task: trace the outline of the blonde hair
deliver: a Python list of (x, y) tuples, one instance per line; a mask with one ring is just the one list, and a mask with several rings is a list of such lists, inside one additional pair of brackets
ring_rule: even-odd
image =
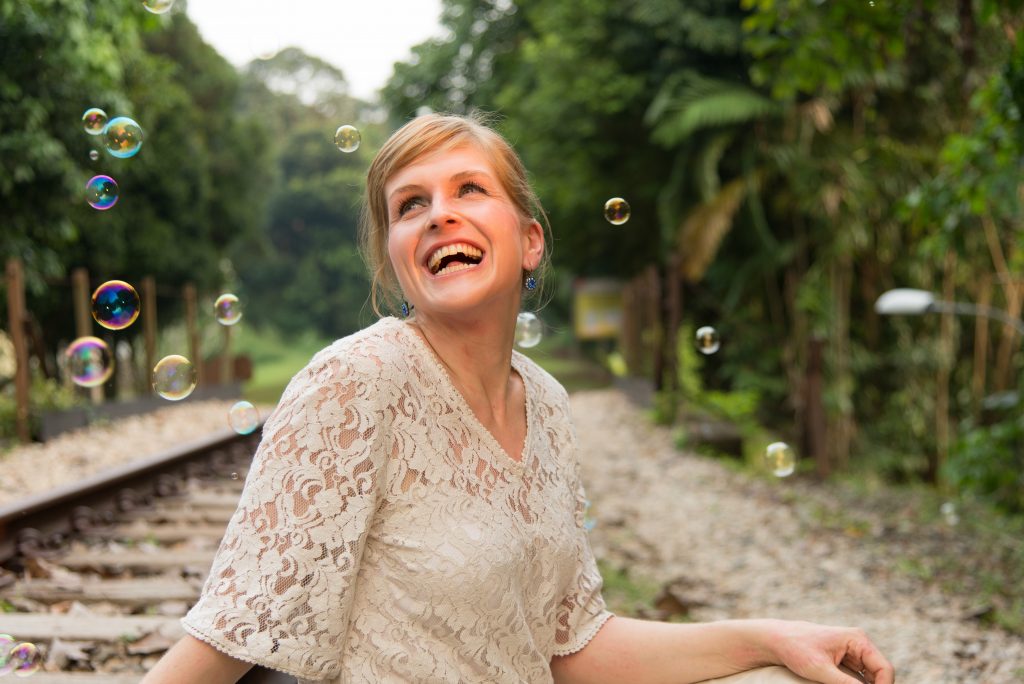
[[(404, 125), (391, 136), (378, 152), (367, 173), (366, 193), (362, 208), (359, 226), (359, 248), (371, 276), (370, 304), (379, 317), (382, 302), (394, 311), (402, 298), (399, 284), (388, 254), (389, 215), (384, 186), (393, 175), (427, 153), (451, 149), (468, 143), (474, 145), (487, 155), (506, 193), (524, 218), (540, 221), (546, 233), (550, 232), (546, 214), (529, 182), (525, 168), (510, 144), (493, 127), (492, 120), (484, 113), (474, 112), (466, 116), (435, 113), (417, 117)], [(546, 239), (544, 256), (534, 273), (535, 278), (543, 284), (548, 269), (550, 240)]]

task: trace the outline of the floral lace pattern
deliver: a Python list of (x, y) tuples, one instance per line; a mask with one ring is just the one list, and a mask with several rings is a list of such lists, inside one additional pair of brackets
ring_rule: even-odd
[(403, 321), (387, 318), (322, 350), (289, 384), (276, 411), (268, 420), (238, 508), (229, 524), (200, 599), (182, 621), (187, 632), (234, 657), (292, 674), (304, 681), (357, 682), (551, 682), (550, 658), (581, 650), (610, 616), (601, 595), (602, 582), (583, 527), (584, 500), (565, 390), (545, 372), (516, 351), (511, 362), (527, 388), (527, 433), (521, 459), (511, 458), (473, 414), (424, 340)]

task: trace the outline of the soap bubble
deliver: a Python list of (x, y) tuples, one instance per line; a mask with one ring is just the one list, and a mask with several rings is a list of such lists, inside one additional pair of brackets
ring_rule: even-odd
[(765, 455), (765, 462), (774, 475), (781, 478), (791, 475), (795, 471), (796, 461), (796, 457), (794, 451), (785, 443), (781, 442), (777, 442), (769, 445), (766, 450)]
[(348, 125), (342, 125), (337, 130), (335, 136), (335, 143), (341, 152), (350, 153), (356, 151), (360, 145), (361, 139), (360, 132), (354, 126)]
[(0, 676), (8, 674), (13, 670), (14, 665), (10, 662), (9, 655), (16, 643), (13, 637), (7, 634), (0, 634)]
[(103, 132), (106, 149), (113, 156), (119, 158), (128, 158), (137, 154), (143, 142), (143, 132), (139, 124), (129, 117), (117, 117), (109, 121)]
[(216, 320), (223, 325), (228, 326), (234, 325), (242, 318), (242, 310), (237, 296), (233, 294), (227, 293), (218, 297), (214, 304)]
[(520, 312), (517, 317), (515, 329), (515, 344), (521, 348), (531, 348), (539, 344), (542, 338), (542, 326), (541, 322), (537, 316), (530, 312)]
[(152, 384), (154, 389), (159, 396), (172, 401), (177, 401), (187, 398), (195, 389), (197, 382), (197, 373), (193, 365), (186, 357), (179, 355), (169, 355), (160, 360), (153, 369), (152, 378)]
[(118, 185), (114, 179), (106, 175), (96, 175), (87, 182), (86, 189), (86, 198), (89, 205), (98, 210), (106, 210), (111, 208), (117, 203), (119, 194)]
[(243, 400), (234, 404), (229, 411), (228, 417), (228, 421), (233, 430), (239, 434), (246, 435), (251, 434), (257, 427), (259, 423), (259, 413), (252, 403)]
[(720, 338), (716, 328), (709, 326), (704, 326), (699, 328), (696, 332), (695, 340), (698, 350), (705, 355), (709, 355), (718, 351), (720, 347)]
[(82, 118), (83, 125), (85, 132), (91, 135), (98, 135), (102, 133), (108, 122), (107, 115), (102, 109), (96, 108), (90, 108), (85, 111)]
[(93, 161), (97, 161), (99, 158), (99, 152), (94, 149), (89, 151), (89, 158)]
[(101, 326), (113, 330), (121, 330), (131, 325), (138, 317), (140, 310), (140, 301), (136, 290), (129, 284), (120, 280), (111, 280), (100, 285), (92, 295), (92, 316)]
[(91, 336), (86, 336), (75, 339), (69, 346), (65, 352), (68, 370), (74, 383), (83, 387), (96, 387), (105, 383), (112, 375), (114, 368), (113, 358), (107, 344), (101, 339)]
[(174, 0), (143, 0), (143, 5), (145, 9), (154, 14), (165, 14), (174, 6)]
[(28, 642), (23, 642), (14, 646), (9, 652), (7, 666), (12, 667), (15, 675), (19, 677), (26, 677), (38, 671), (42, 665), (42, 660), (39, 651), (35, 644)]
[(615, 225), (621, 225), (625, 223), (629, 220), (631, 213), (630, 205), (623, 199), (618, 197), (614, 197), (606, 201), (604, 208), (604, 215), (607, 221)]

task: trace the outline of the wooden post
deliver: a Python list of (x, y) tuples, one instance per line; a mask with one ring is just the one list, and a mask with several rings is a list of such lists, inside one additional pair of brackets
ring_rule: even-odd
[(827, 424), (823, 400), (823, 350), (824, 342), (821, 338), (813, 337), (808, 342), (808, 350), (803, 417), (804, 421), (803, 431), (805, 452), (814, 459), (818, 478), (825, 479), (831, 474), (827, 440)]
[(23, 268), (20, 260), (11, 257), (6, 264), (6, 282), (8, 298), (9, 327), (14, 348), (16, 365), (15, 370), (16, 428), (18, 439), (26, 443), (31, 440), (29, 417), (29, 395), (30, 381), (27, 342), (25, 334), (25, 302)]
[(152, 373), (157, 361), (156, 356), (156, 330), (157, 326), (156, 289), (155, 279), (151, 276), (145, 276), (141, 282), (143, 305), (140, 314), (143, 320), (143, 328), (146, 366), (143, 375), (146, 386), (150, 392), (150, 388)]
[(187, 333), (190, 359), (197, 374), (197, 382), (199, 386), (203, 385), (205, 380), (200, 345), (197, 322), (197, 296), (194, 284), (186, 283), (183, 289)]
[[(78, 267), (72, 270), (72, 293), (75, 322), (75, 331), (76, 337), (90, 336), (92, 332), (91, 295), (88, 272), (85, 267)], [(93, 387), (82, 391), (88, 394), (95, 405), (103, 402), (103, 387)], [(116, 363), (113, 356), (113, 350), (111, 350), (111, 363)]]
[(233, 378), (233, 365), (231, 353), (231, 348), (232, 326), (222, 326), (223, 330), (223, 346), (221, 358), (221, 382), (225, 384), (232, 382)]
[(90, 309), (90, 293), (88, 271), (83, 267), (73, 268), (71, 275), (72, 291), (76, 337), (89, 336), (92, 332), (92, 321)]

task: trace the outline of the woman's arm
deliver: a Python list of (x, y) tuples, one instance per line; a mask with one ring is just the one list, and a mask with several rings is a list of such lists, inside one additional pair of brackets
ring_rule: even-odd
[(201, 682), (205, 684), (235, 684), (253, 665), (224, 654), (211, 646), (187, 634), (173, 646), (143, 679), (141, 684), (181, 684), (187, 682)]
[(551, 665), (556, 684), (610, 684), (626, 681), (636, 684), (689, 684), (769, 665), (782, 665), (805, 678), (825, 684), (858, 684), (856, 680), (837, 669), (840, 662), (855, 671), (865, 671), (874, 684), (894, 684), (894, 670), (861, 630), (830, 627), (810, 623), (773, 620), (734, 620), (697, 624), (677, 624), (612, 617), (600, 630), (587, 646), (577, 653), (553, 658)]

